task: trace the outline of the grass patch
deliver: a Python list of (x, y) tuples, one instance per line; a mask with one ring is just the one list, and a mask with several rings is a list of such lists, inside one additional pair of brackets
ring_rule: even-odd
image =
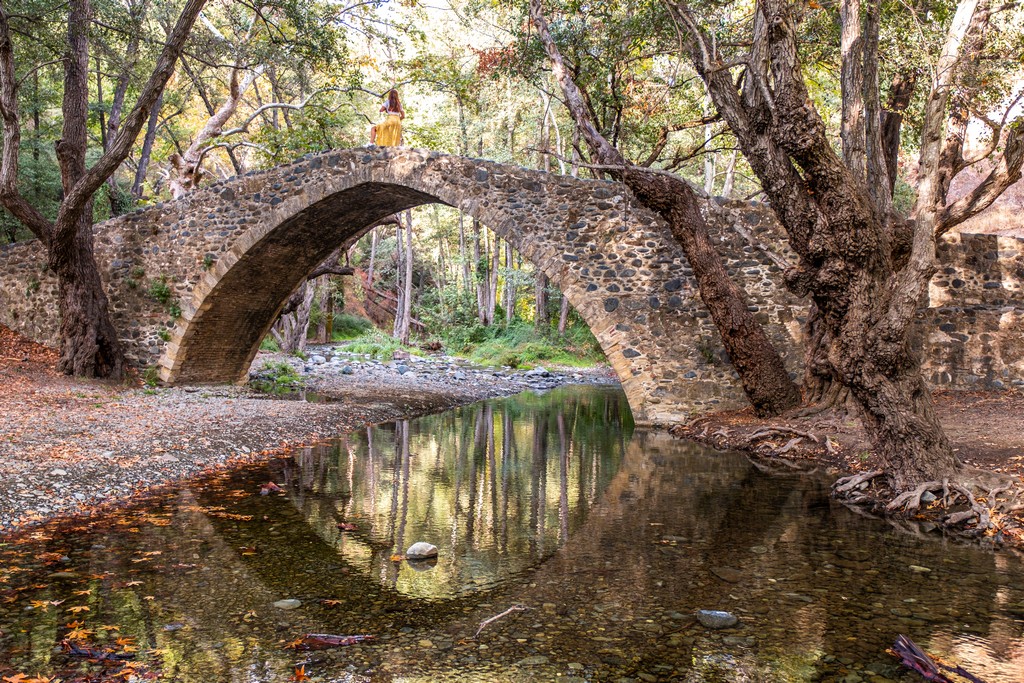
[(404, 346), (399, 341), (374, 328), (352, 340), (343, 347), (346, 352), (369, 355), (381, 361), (391, 360), (395, 351), (406, 351), (414, 355), (422, 355), (422, 350)]
[(257, 373), (256, 377), (252, 382), (253, 388), (266, 393), (279, 394), (299, 388), (304, 384), (304, 379), (291, 364), (283, 361), (266, 361)]
[(571, 329), (563, 336), (542, 334), (526, 323), (515, 323), (507, 327), (496, 327), (491, 329), (489, 337), (477, 344), (466, 344), (459, 354), (478, 364), (490, 366), (507, 366), (515, 368), (529, 368), (545, 364), (552, 364), (576, 367), (591, 367), (606, 360), (593, 336), (586, 330)]
[(280, 352), (280, 348), (276, 340), (269, 333), (262, 341), (260, 345), (260, 350), (263, 351), (273, 352), (275, 353)]
[(347, 313), (343, 313), (334, 316), (333, 323), (333, 341), (339, 341), (356, 339), (365, 335), (374, 329), (374, 324), (368, 319), (361, 316)]

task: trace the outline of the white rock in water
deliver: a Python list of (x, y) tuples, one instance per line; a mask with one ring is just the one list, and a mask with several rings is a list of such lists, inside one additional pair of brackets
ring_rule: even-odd
[(294, 599), (283, 599), (285, 600), (280, 600), (273, 603), (274, 607), (279, 609), (288, 610), (295, 609), (301, 606), (301, 601)]
[(438, 548), (431, 544), (424, 542), (416, 542), (406, 550), (406, 559), (419, 559), (435, 557), (438, 555)]

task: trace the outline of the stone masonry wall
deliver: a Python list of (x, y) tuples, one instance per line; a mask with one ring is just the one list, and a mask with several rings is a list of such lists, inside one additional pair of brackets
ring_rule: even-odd
[[(489, 162), (409, 149), (365, 148), (307, 156), (291, 164), (213, 184), (176, 202), (162, 203), (96, 226), (96, 250), (118, 328), (139, 366), (157, 364), (165, 381), (205, 383), (242, 379), (262, 339), (289, 293), (335, 248), (358, 238), (373, 221), (409, 207), (436, 201), (459, 208), (499, 234), (548, 275), (587, 321), (619, 376), (639, 422), (665, 422), (716, 407), (743, 405), (741, 391), (707, 312), (698, 297), (688, 264), (661, 219), (637, 204), (627, 189), (616, 183), (580, 180)], [(1021, 287), (1024, 271), (1024, 241), (964, 234), (946, 240), (939, 255), (944, 267), (933, 281), (930, 306), (920, 313), (928, 376), (937, 386), (991, 388), (1020, 384), (1024, 374)], [(781, 351), (794, 377), (800, 372), (800, 342), (806, 305), (783, 290), (778, 256), (793, 261), (768, 208), (743, 202), (715, 202), (706, 211), (730, 272), (745, 287), (751, 307)], [(44, 343), (56, 344), (56, 281), (45, 269), (39, 244), (0, 246), (0, 322)]]

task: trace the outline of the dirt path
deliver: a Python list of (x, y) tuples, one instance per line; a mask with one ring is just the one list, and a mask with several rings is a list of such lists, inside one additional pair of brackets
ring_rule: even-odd
[(292, 448), (333, 437), (365, 425), (435, 412), (489, 397), (513, 394), (532, 386), (543, 387), (569, 381), (602, 381), (601, 373), (527, 377), (522, 373), (498, 373), (470, 366), (453, 370), (444, 365), (408, 362), (413, 370), (400, 374), (393, 365), (351, 362), (351, 375), (341, 372), (346, 363), (337, 362), (316, 367), (306, 380), (306, 389), (332, 401), (316, 402), (268, 397), (243, 387), (152, 389), (123, 384), (76, 380), (54, 372), (55, 352), (31, 343), (0, 327), (0, 415), (0, 534), (60, 515), (88, 512), (140, 492), (221, 467), (259, 459)]

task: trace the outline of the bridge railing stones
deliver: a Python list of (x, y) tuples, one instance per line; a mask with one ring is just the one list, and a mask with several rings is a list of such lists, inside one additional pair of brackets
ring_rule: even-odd
[[(260, 342), (290, 293), (333, 250), (358, 238), (374, 220), (429, 201), (448, 204), (479, 220), (509, 242), (559, 287), (593, 330), (623, 384), (638, 422), (670, 422), (711, 408), (743, 405), (742, 393), (680, 249), (661, 220), (636, 202), (626, 187), (612, 182), (580, 180), (492, 162), (411, 149), (372, 147), (310, 155), (287, 165), (212, 184), (177, 201), (157, 204), (96, 226), (96, 252), (116, 323), (136, 364), (158, 367), (164, 381), (188, 383), (231, 382), (243, 378)], [(920, 325), (926, 344), (926, 370), (934, 385), (991, 389), (1022, 382), (1024, 368), (1020, 329), (1024, 241), (962, 234), (948, 238), (939, 251), (944, 266), (933, 282), (931, 308), (922, 309)], [(782, 353), (793, 375), (801, 371), (800, 341), (806, 305), (782, 289), (779, 258), (794, 261), (768, 208), (748, 203), (716, 201), (706, 210), (729, 271), (745, 289), (751, 307)], [(56, 280), (41, 267), (46, 262), (37, 242), (0, 247), (0, 322), (44, 343), (57, 343)], [(170, 300), (158, 301), (154, 282), (170, 289)]]

